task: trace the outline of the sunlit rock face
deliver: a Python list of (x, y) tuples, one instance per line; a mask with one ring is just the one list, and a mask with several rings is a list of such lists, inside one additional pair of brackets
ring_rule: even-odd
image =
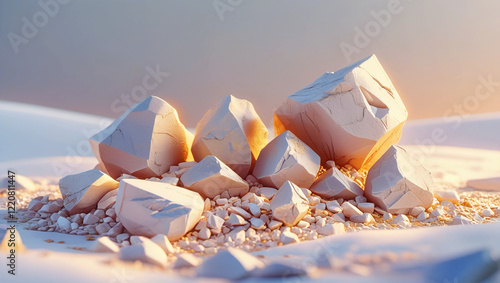
[(340, 166), (348, 163), (358, 169), (369, 169), (388, 148), (399, 140), (402, 127), (407, 117), (407, 112), (404, 105), (397, 92), (375, 55), (372, 55), (341, 70), (331, 73), (326, 73), (310, 85), (292, 95), (275, 111), (274, 120), (274, 128), (276, 136), (286, 130), (290, 130), (298, 137), (320, 155), (323, 163), (330, 159)]
[(279, 189), (271, 201), (272, 216), (276, 219), (283, 222), (286, 226), (294, 226), (306, 215), (309, 208), (309, 202), (307, 198), (299, 187), (287, 180)]
[(198, 193), (179, 187), (165, 183), (134, 179), (124, 179), (120, 181), (115, 207), (118, 217), (123, 225), (131, 234), (152, 237), (158, 234), (163, 234), (167, 236), (169, 240), (176, 240), (195, 227), (199, 221), (203, 212), (204, 205), (204, 201)]
[(168, 171), (170, 166), (187, 160), (189, 148), (187, 141), (187, 131), (180, 121), (176, 110), (161, 98), (150, 96), (128, 110), (108, 127), (101, 132), (90, 138), (90, 144), (100, 164), (100, 168), (116, 179), (124, 173), (140, 178), (157, 177)]
[(368, 173), (365, 185), (365, 197), (387, 212), (394, 214), (408, 214), (412, 208), (419, 206), (426, 208), (431, 207), (433, 200), (433, 190), (434, 184), (430, 172), (426, 169), (414, 158), (407, 153), (402, 147), (396, 146), (391, 146), (387, 151), (372, 167)]
[(97, 207), (97, 203), (101, 200), (101, 198), (109, 192), (118, 188), (118, 182), (113, 179), (109, 176), (97, 169), (93, 169), (81, 173), (67, 176), (61, 179), (59, 182), (60, 191), (64, 202), (64, 207), (68, 210), (70, 214), (81, 213), (86, 213)]
[(267, 129), (257, 114), (252, 104), (248, 100), (239, 99), (230, 95), (225, 97), (222, 101), (208, 111), (197, 125), (194, 139), (192, 147), (192, 152), (195, 160), (199, 161), (208, 155), (214, 155), (228, 166), (244, 179), (251, 171), (260, 151), (267, 144), (268, 133)]
[(261, 152), (254, 168), (252, 175), (258, 178), (259, 182), (265, 186), (280, 188), (286, 181), (290, 181), (300, 187), (309, 188), (314, 181), (320, 168), (320, 157), (308, 146), (292, 133), (289, 131), (285, 131), (270, 142)]
[(185, 187), (199, 193), (204, 197), (212, 198), (226, 191), (227, 191), (230, 197), (238, 196), (241, 197), (245, 195), (249, 190), (249, 186), (242, 178), (226, 165), (220, 161), (217, 157), (210, 155), (207, 156), (182, 175), (180, 180)]
[(315, 180), (310, 189), (314, 193), (326, 199), (341, 198), (348, 200), (353, 199), (357, 196), (363, 196), (363, 191), (361, 187), (342, 173), (342, 172), (335, 167), (332, 167), (321, 175), (318, 179)]

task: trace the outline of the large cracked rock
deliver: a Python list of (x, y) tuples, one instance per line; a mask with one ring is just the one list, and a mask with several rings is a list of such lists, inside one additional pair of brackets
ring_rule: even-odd
[(402, 147), (396, 146), (391, 146), (387, 151), (372, 167), (368, 173), (365, 185), (365, 194), (366, 198), (388, 212), (394, 214), (408, 214), (412, 208), (419, 206), (426, 208), (431, 207), (433, 200), (433, 191), (434, 184), (430, 172), (426, 169), (414, 158), (409, 155)]
[(341, 198), (349, 200), (363, 195), (363, 189), (357, 184), (346, 176), (339, 170), (335, 167), (332, 167), (321, 175), (318, 179), (316, 179), (310, 188), (311, 191), (325, 199), (336, 199)]
[(288, 226), (293, 226), (297, 224), (307, 213), (309, 208), (309, 202), (307, 198), (304, 194), (302, 190), (294, 184), (287, 180), (279, 189), (271, 201), (272, 216), (276, 219), (282, 222)]
[(158, 234), (163, 234), (167, 236), (170, 241), (179, 239), (186, 233), (196, 226), (200, 219), (203, 212), (204, 205), (204, 201), (198, 193), (165, 183), (134, 179), (124, 179), (120, 181), (115, 207), (117, 215), (123, 225), (131, 234), (152, 237)]
[(396, 144), (400, 137), (402, 128), (407, 116), (407, 112), (399, 95), (374, 54), (364, 59), (334, 73), (326, 73), (310, 85), (292, 95), (275, 111), (274, 120), (274, 128), (276, 136), (286, 130), (290, 130), (298, 137), (320, 155), (323, 163), (329, 160), (334, 160), (336, 164), (343, 166), (348, 163), (358, 169), (368, 170), (392, 144)]
[(243, 197), (249, 190), (249, 185), (237, 174), (230, 168), (213, 155), (209, 155), (204, 158), (198, 163), (192, 167), (182, 175), (180, 179), (184, 187), (199, 193), (205, 198), (212, 198), (223, 193), (224, 191), (228, 192), (230, 197), (238, 196)]
[(256, 162), (252, 175), (258, 178), (259, 182), (265, 186), (279, 188), (286, 180), (290, 181), (300, 187), (309, 188), (314, 181), (320, 168), (320, 157), (308, 146), (304, 143), (290, 131), (286, 131), (273, 139), (261, 152)]
[(157, 177), (168, 171), (171, 165), (176, 165), (187, 160), (189, 148), (188, 141), (189, 133), (180, 121), (176, 110), (162, 99), (155, 96), (150, 96), (143, 101), (130, 108), (107, 128), (90, 138), (90, 143), (101, 169), (115, 179), (124, 173), (140, 178)]
[(267, 144), (268, 133), (267, 129), (257, 114), (252, 104), (248, 100), (239, 99), (229, 95), (224, 98), (221, 102), (207, 112), (197, 126), (192, 148), (192, 152), (195, 160), (199, 161), (208, 155), (213, 155), (218, 158), (244, 179), (251, 171), (260, 151)]
[(118, 188), (118, 182), (113, 179), (108, 175), (97, 169), (93, 169), (82, 173), (66, 176), (59, 181), (59, 187), (64, 202), (64, 206), (70, 214), (81, 213), (87, 213), (96, 208), (98, 203), (105, 194)]

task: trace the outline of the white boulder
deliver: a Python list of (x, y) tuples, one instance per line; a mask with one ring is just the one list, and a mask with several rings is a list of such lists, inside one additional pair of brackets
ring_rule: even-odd
[(264, 264), (256, 257), (240, 249), (232, 248), (230, 247), (226, 250), (220, 251), (215, 255), (205, 260), (202, 264), (197, 267), (196, 271), (197, 277), (201, 277), (222, 278), (230, 280), (236, 280), (244, 278), (250, 275), (251, 272), (259, 268), (264, 267)]
[(106, 193), (118, 188), (118, 182), (113, 179), (108, 175), (97, 169), (93, 169), (78, 174), (70, 175), (63, 178), (59, 181), (59, 186), (64, 202), (64, 207), (68, 210), (70, 214), (81, 213), (86, 213), (97, 207), (97, 204)]
[(290, 131), (286, 131), (276, 137), (267, 145), (262, 150), (256, 162), (252, 175), (256, 177), (260, 183), (266, 186), (278, 188), (286, 181), (290, 181), (300, 187), (309, 188), (314, 181), (320, 168), (321, 160), (318, 154), (317, 154)]
[(170, 166), (187, 160), (189, 149), (187, 137), (188, 133), (184, 126), (180, 121), (176, 110), (162, 99), (155, 96), (151, 96), (129, 109), (108, 127), (90, 138), (90, 144), (99, 162), (100, 167), (112, 177), (116, 179), (124, 173), (140, 178), (158, 177), (169, 170)]
[(92, 247), (92, 251), (100, 253), (117, 253), (120, 251), (119, 247), (115, 242), (111, 241), (109, 237), (105, 236), (103, 237), (99, 237), (94, 243)]
[(230, 197), (237, 196), (243, 197), (249, 190), (249, 185), (237, 174), (230, 168), (213, 155), (208, 155), (195, 165), (189, 169), (182, 175), (180, 179), (184, 187), (199, 193), (205, 198), (212, 198), (227, 191)]
[(415, 207), (420, 206), (426, 209), (432, 205), (434, 199), (432, 190), (434, 185), (430, 172), (426, 169), (414, 158), (409, 155), (402, 147), (396, 146), (391, 146), (383, 156), (376, 162), (368, 173), (365, 185), (365, 196), (372, 202), (384, 210), (392, 214), (407, 214)]
[(167, 236), (169, 240), (176, 240), (195, 227), (202, 215), (204, 206), (204, 201), (199, 194), (188, 190), (165, 183), (134, 179), (125, 179), (120, 181), (115, 209), (118, 217), (125, 228), (132, 234), (152, 237), (158, 234), (163, 234)]
[(358, 196), (363, 196), (363, 190), (360, 186), (345, 175), (341, 171), (335, 167), (332, 167), (321, 175), (318, 179), (316, 179), (310, 188), (311, 191), (325, 199), (342, 198), (347, 200), (354, 199)]
[(320, 155), (323, 163), (329, 160), (334, 160), (336, 164), (342, 166), (348, 163), (358, 169), (367, 169), (393, 144), (397, 143), (401, 134), (402, 127), (407, 117), (407, 111), (395, 88), (374, 54), (364, 59), (336, 72), (324, 74), (310, 85), (292, 95), (275, 111), (274, 122), (274, 128), (276, 136), (286, 130), (290, 130), (298, 137)]
[(272, 216), (276, 219), (282, 222), (288, 226), (294, 226), (306, 215), (309, 208), (309, 202), (307, 198), (304, 194), (301, 189), (291, 182), (287, 180), (279, 189), (271, 201)]
[(239, 175), (244, 178), (250, 173), (261, 150), (267, 144), (268, 132), (266, 127), (257, 114), (252, 104), (248, 100), (239, 99), (230, 95), (225, 97), (222, 101), (208, 111), (197, 125), (194, 139), (192, 147), (192, 152), (195, 160), (199, 161), (208, 155), (212, 155), (216, 156)]
[(126, 261), (134, 261), (138, 260), (142, 262), (160, 266), (164, 267), (167, 263), (167, 256), (161, 247), (156, 244), (149, 239), (145, 238), (144, 240), (137, 244), (121, 248), (119, 252), (119, 259)]

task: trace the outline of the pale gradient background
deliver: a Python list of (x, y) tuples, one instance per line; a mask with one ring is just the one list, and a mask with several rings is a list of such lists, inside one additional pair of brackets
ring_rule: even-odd
[[(272, 112), (287, 96), (309, 84), (326, 71), (334, 71), (349, 64), (338, 46), (342, 41), (352, 44), (356, 26), (362, 29), (373, 17), (370, 12), (386, 9), (386, 1), (244, 1), (220, 20), (211, 1), (73, 1), (61, 7), (59, 12), (26, 44), (21, 45), (16, 55), (6, 37), (10, 31), (21, 35), (22, 17), (31, 18), (40, 8), (37, 1), (18, 1), (0, 0), (0, 100), (25, 102), (116, 118), (121, 114), (112, 111), (111, 103), (123, 94), (130, 94), (133, 87), (142, 84), (146, 66), (160, 65), (160, 69), (171, 74), (161, 85), (149, 93), (164, 98), (178, 109), (185, 124), (192, 128), (215, 101), (228, 94), (251, 100), (265, 122), (271, 124)], [(353, 60), (361, 59), (372, 53), (377, 55), (400, 93), (409, 111), (410, 119), (440, 117), (447, 113), (454, 114), (453, 105), (463, 103), (465, 97), (473, 95), (479, 76), (491, 76), (500, 83), (500, 16), (500, 1), (409, 1), (401, 0), (402, 12), (393, 16), (390, 22)], [(473, 113), (500, 111), (500, 86), (490, 98), (481, 102)]]

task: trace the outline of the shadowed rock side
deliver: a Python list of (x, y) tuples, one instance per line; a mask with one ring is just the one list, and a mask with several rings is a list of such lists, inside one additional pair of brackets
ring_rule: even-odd
[(386, 211), (393, 214), (408, 214), (413, 207), (422, 207), (427, 208), (431, 206), (433, 201), (433, 190), (434, 184), (430, 172), (426, 169), (414, 158), (409, 155), (402, 147), (396, 146), (391, 146), (383, 156), (376, 162), (368, 173), (365, 185), (365, 195), (367, 199)]
[(326, 73), (310, 85), (292, 95), (275, 111), (274, 120), (274, 127), (276, 136), (286, 130), (290, 130), (299, 138), (320, 155), (323, 163), (329, 160), (334, 160), (336, 164), (343, 166), (348, 163), (360, 170), (368, 170), (385, 151), (399, 140), (402, 127), (407, 117), (407, 111), (396, 90), (376, 57), (373, 55), (333, 73)]
[(261, 152), (254, 168), (252, 175), (258, 178), (259, 182), (265, 186), (280, 188), (286, 181), (290, 181), (300, 187), (309, 188), (314, 181), (320, 168), (320, 157), (308, 146), (298, 138), (290, 131), (285, 131), (270, 142)]

